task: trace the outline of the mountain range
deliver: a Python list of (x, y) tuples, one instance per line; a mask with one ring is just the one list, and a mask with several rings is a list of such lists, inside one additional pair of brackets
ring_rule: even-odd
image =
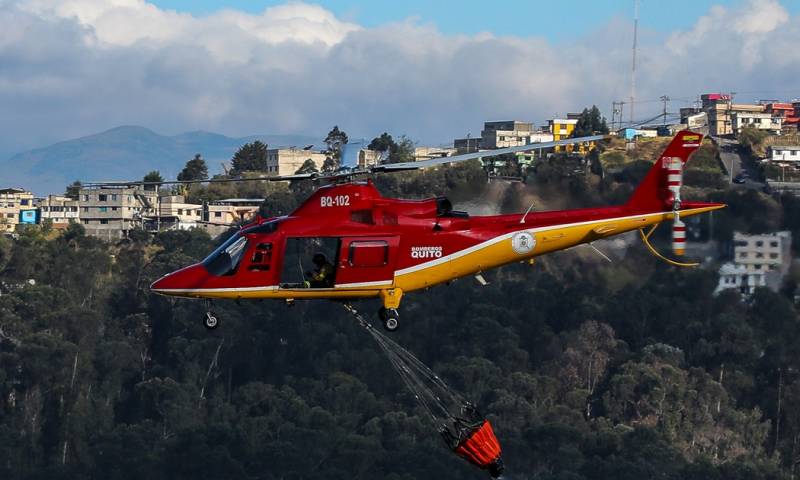
[(210, 173), (221, 172), (220, 162), (229, 161), (238, 148), (246, 143), (259, 140), (265, 143), (271, 148), (282, 146), (295, 146), (302, 147), (312, 144), (318, 149), (323, 148), (322, 136), (294, 135), (255, 135), (236, 138), (210, 132), (201, 131), (187, 132), (172, 136), (161, 135), (142, 126), (121, 126), (100, 133), (56, 143), (52, 145), (17, 154), (4, 161), (0, 161), (0, 187), (21, 187), (41, 195), (64, 192), (65, 186), (76, 180), (91, 181), (130, 180), (140, 179), (149, 171), (158, 170), (165, 179), (174, 179), (187, 161), (199, 153), (207, 162)]

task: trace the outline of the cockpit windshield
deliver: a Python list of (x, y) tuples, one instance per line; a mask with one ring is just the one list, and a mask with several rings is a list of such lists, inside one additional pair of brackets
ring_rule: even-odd
[(216, 276), (231, 275), (235, 273), (236, 269), (241, 261), (246, 250), (248, 242), (246, 238), (237, 232), (213, 252), (202, 262), (205, 267), (211, 274)]

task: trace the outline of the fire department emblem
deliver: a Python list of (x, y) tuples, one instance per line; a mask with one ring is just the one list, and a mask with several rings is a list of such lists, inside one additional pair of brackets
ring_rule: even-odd
[(513, 250), (518, 254), (523, 255), (531, 252), (534, 248), (536, 243), (535, 239), (532, 234), (523, 231), (515, 233), (512, 237), (511, 242)]

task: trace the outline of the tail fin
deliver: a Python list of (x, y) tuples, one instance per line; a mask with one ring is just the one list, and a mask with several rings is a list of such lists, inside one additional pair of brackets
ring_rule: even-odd
[(626, 204), (626, 207), (639, 211), (658, 211), (673, 208), (673, 203), (676, 198), (676, 190), (680, 188), (683, 166), (687, 162), (690, 155), (700, 147), (704, 135), (687, 130), (683, 130), (677, 133), (673, 139), (639, 185)]

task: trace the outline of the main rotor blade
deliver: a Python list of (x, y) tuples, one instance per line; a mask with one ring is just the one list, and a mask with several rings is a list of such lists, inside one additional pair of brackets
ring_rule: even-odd
[(492, 150), (488, 150), (465, 154), (448, 157), (444, 157), (414, 162), (406, 162), (400, 163), (379, 165), (372, 167), (372, 171), (379, 172), (401, 170), (411, 170), (451, 163), (486, 157), (491, 157), (511, 153), (528, 151), (553, 147), (557, 146), (575, 144), (596, 141), (606, 138), (606, 135), (595, 135), (593, 136), (581, 137), (555, 141), (534, 143), (523, 145)]
[(303, 180), (315, 178), (319, 175), (310, 172), (306, 174), (298, 174), (279, 176), (265, 176), (242, 178), (224, 178), (201, 180), (171, 180), (156, 182), (135, 181), (103, 182), (89, 182), (80, 184), (83, 187), (115, 187), (138, 186), (172, 185), (183, 184), (210, 183), (225, 183), (236, 182), (259, 181), (284, 181)]

